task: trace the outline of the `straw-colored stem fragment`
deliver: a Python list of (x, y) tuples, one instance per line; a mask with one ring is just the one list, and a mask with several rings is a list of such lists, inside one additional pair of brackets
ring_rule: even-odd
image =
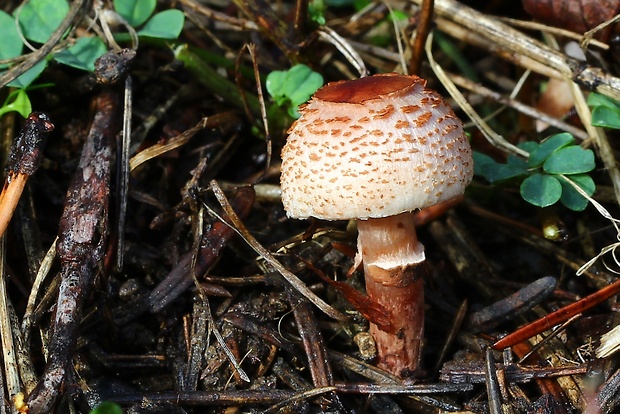
[[(589, 66), (556, 50), (500, 21), (495, 16), (488, 16), (458, 2), (453, 0), (435, 0), (435, 13), (439, 16), (465, 27), (468, 31), (484, 38), (499, 52), (503, 51), (509, 56), (520, 55), (558, 72), (561, 77), (567, 77), (579, 84), (589, 87), (598, 92), (614, 99), (620, 100), (620, 79), (605, 72), (600, 68)], [(421, 4), (423, 0), (413, 0), (417, 5)]]

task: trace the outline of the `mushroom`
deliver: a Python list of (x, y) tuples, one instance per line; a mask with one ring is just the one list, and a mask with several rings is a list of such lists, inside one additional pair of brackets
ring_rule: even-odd
[(309, 102), (300, 108), (301, 117), (289, 128), (287, 141), (282, 151), (282, 201), (288, 217), (301, 219), (312, 217), (325, 220), (356, 220), (358, 231), (358, 261), (363, 261), (367, 295), (381, 306), (387, 317), (379, 321), (370, 321), (370, 332), (376, 341), (379, 366), (402, 378), (409, 376), (419, 369), (424, 320), (423, 281), (425, 255), (423, 246), (417, 239), (412, 211), (434, 205), (461, 195), (473, 177), (473, 163), (470, 147), (461, 122), (437, 92), (426, 88), (426, 81), (418, 77), (390, 73), (353, 80), (330, 83), (317, 91)]

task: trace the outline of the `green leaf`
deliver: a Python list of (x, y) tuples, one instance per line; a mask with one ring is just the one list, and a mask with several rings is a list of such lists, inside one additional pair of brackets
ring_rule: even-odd
[(354, 7), (356, 11), (359, 11), (366, 7), (371, 3), (372, 3), (372, 0), (338, 0), (340, 1), (333, 0), (329, 0), (327, 5), (334, 6), (343, 6), (351, 4), (353, 4)]
[(56, 30), (67, 14), (69, 10), (69, 6), (67, 0), (29, 0), (13, 14), (19, 19), (19, 24), (25, 37), (29, 40), (39, 43), (45, 43), (49, 38), (52, 33)]
[(326, 22), (324, 14), (325, 14), (326, 6), (325, 2), (322, 0), (312, 0), (308, 5), (308, 12), (310, 19), (320, 25), (325, 25)]
[(107, 48), (104, 42), (98, 37), (80, 37), (73, 46), (54, 54), (54, 59), (63, 64), (79, 69), (92, 72), (95, 68), (95, 61), (107, 51)]
[(122, 408), (117, 404), (112, 402), (105, 401), (100, 403), (97, 407), (90, 412), (90, 414), (123, 414)]
[(399, 10), (391, 10), (389, 15), (388, 16), (388, 20), (393, 21), (398, 21), (405, 20), (409, 18), (409, 14)]
[(538, 142), (530, 141), (525, 141), (518, 144), (517, 145), (518, 148), (522, 149), (527, 152), (530, 153), (536, 150), (540, 144)]
[(180, 10), (174, 9), (170, 9), (158, 13), (148, 20), (144, 27), (138, 31), (138, 35), (155, 38), (168, 39), (175, 39), (179, 37), (184, 24), (184, 14)]
[(43, 59), (36, 64), (30, 69), (9, 83), (8, 82), (8, 86), (19, 88), (23, 89), (27, 87), (40, 75), (47, 66), (47, 60)]
[(507, 164), (516, 167), (524, 169), (528, 169), (529, 167), (526, 160), (522, 157), (511, 154), (510, 153), (507, 157)]
[(596, 188), (594, 181), (588, 174), (578, 174), (574, 175), (570, 175), (565, 177), (558, 177), (563, 189), (560, 202), (568, 208), (574, 211), (582, 211), (588, 206), (588, 200), (579, 193), (571, 184), (566, 181), (566, 179), (570, 179), (582, 189), (590, 196), (592, 196)]
[(594, 108), (599, 107), (605, 107), (616, 110), (620, 111), (620, 102), (601, 94), (595, 93), (590, 93), (587, 99), (587, 105)]
[(552, 153), (543, 164), (544, 171), (551, 174), (578, 174), (592, 171), (595, 167), (594, 155), (593, 151), (584, 149), (576, 145), (562, 148)]
[(155, 10), (156, 4), (156, 0), (115, 0), (113, 2), (115, 11), (121, 15), (132, 27), (137, 27), (145, 23)]
[(323, 78), (321, 74), (312, 71), (302, 80), (298, 86), (298, 88), (289, 95), (292, 104), (296, 107), (308, 101), (313, 94), (323, 85)]
[(482, 176), (491, 183), (494, 183), (526, 175), (528, 174), (527, 164), (523, 160), (516, 157), (506, 164), (496, 162), (495, 160), (485, 154), (473, 150), (474, 170), (474, 174)]
[(612, 108), (604, 106), (598, 106), (593, 108), (592, 113), (592, 119), (591, 123), (593, 126), (609, 128), (620, 129), (620, 109)]
[(574, 143), (575, 141), (574, 137), (568, 133), (560, 133), (549, 137), (541, 142), (535, 150), (531, 151), (528, 160), (528, 165), (531, 167), (540, 167), (552, 153), (559, 149)]
[(32, 108), (31, 103), (27, 94), (24, 89), (18, 89), (9, 95), (4, 105), (0, 109), (0, 116), (12, 111), (17, 111), (24, 119), (32, 112)]
[(474, 163), (474, 174), (477, 175), (482, 176), (486, 178), (484, 171), (485, 166), (498, 164), (495, 160), (489, 156), (483, 153), (477, 151), (473, 151), (472, 156)]
[(287, 78), (287, 71), (272, 71), (267, 75), (266, 80), (266, 88), (268, 92), (272, 97), (278, 106), (283, 106), (289, 99), (282, 91)]
[(546, 207), (554, 204), (561, 198), (562, 192), (562, 186), (556, 177), (544, 174), (536, 173), (525, 179), (520, 186), (520, 192), (523, 199), (532, 204), (539, 207)]
[(593, 107), (592, 112), (592, 126), (611, 128), (616, 129), (620, 129), (620, 102), (619, 102), (608, 97), (597, 93), (591, 93), (588, 97), (587, 102), (589, 106)]
[(523, 168), (522, 166), (510, 164), (503, 164), (497, 163), (494, 165), (487, 165), (482, 167), (483, 176), (491, 183), (494, 183), (506, 180), (523, 176), (528, 174), (527, 168)]
[(299, 105), (306, 102), (312, 95), (319, 88), (323, 85), (323, 77), (304, 64), (299, 64), (294, 66), (287, 71), (274, 71), (268, 74), (266, 81), (266, 89), (278, 105), (284, 106), (289, 103), (289, 115), (294, 118), (300, 117), (297, 109)]
[(3, 11), (0, 11), (0, 39), (2, 39), (2, 45), (0, 48), (0, 59), (4, 60), (13, 58), (17, 56), (21, 55), (23, 47), (22, 41), (16, 27), (14, 18)]

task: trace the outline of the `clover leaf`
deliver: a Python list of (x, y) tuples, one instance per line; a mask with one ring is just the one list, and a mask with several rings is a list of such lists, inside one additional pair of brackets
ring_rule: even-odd
[(164, 39), (175, 39), (179, 37), (184, 24), (184, 14), (179, 10), (171, 9), (160, 12), (156, 14), (148, 20), (142, 29), (138, 31), (138, 35), (143, 36)]
[(592, 125), (595, 126), (616, 129), (620, 129), (620, 102), (614, 100), (598, 93), (591, 93), (588, 97), (587, 102), (588, 106), (592, 107)]
[(325, 25), (326, 21), (325, 17), (326, 5), (323, 0), (312, 0), (308, 5), (308, 14), (311, 20), (315, 22), (320, 25)]
[(590, 197), (595, 191), (595, 184), (591, 177), (587, 174), (595, 168), (594, 154), (592, 150), (583, 148), (576, 144), (573, 135), (566, 133), (561, 133), (552, 136), (539, 143), (527, 141), (518, 145), (530, 154), (527, 160), (513, 155), (508, 156), (505, 163), (501, 163), (484, 154), (474, 152), (474, 173), (483, 177), (492, 184), (518, 179), (523, 179), (520, 188), (520, 193), (523, 199), (532, 204), (539, 207), (546, 207), (560, 202), (568, 208), (575, 211), (580, 211), (586, 208), (589, 201), (572, 186), (568, 180), (576, 184)]
[(581, 195), (567, 180), (569, 179), (577, 185), (590, 196), (592, 196), (595, 190), (596, 186), (592, 178), (586, 174), (574, 174), (576, 175), (564, 176), (560, 176), (559, 182), (562, 186), (562, 195), (560, 200), (563, 205), (572, 210), (577, 211), (583, 211), (587, 206), (588, 200)]
[(26, 118), (32, 112), (32, 108), (31, 103), (27, 94), (24, 89), (17, 89), (8, 96), (2, 107), (0, 107), (0, 116), (12, 111), (18, 112), (22, 117)]
[(132, 27), (137, 27), (145, 23), (153, 13), (155, 10), (156, 4), (156, 0), (115, 0), (113, 1), (115, 11), (121, 15)]
[[(69, 4), (67, 0), (28, 0), (11, 15), (0, 10), (0, 38), (2, 42), (0, 49), (0, 60), (8, 60), (23, 54), (23, 38), (32, 42), (45, 43), (62, 22), (69, 11)], [(108, 50), (105, 44), (99, 37), (80, 37), (69, 47), (43, 59), (27, 71), (7, 85), (20, 89), (18, 95), (11, 95), (0, 109), (0, 116), (6, 112), (17, 111), (25, 117), (30, 113), (30, 102), (25, 91), (46, 68), (49, 60), (53, 59), (62, 64), (86, 71), (93, 71), (95, 61)], [(137, 33), (142, 36), (165, 39), (178, 38), (184, 25), (184, 15), (180, 10), (172, 9), (153, 14), (157, 5), (157, 0), (113, 0), (115, 11), (134, 27), (143, 26)], [(0, 68), (6, 69), (11, 66), (5, 63)], [(17, 21), (23, 37), (15, 26)]]
[(104, 42), (99, 37), (82, 37), (77, 40), (74, 45), (53, 55), (57, 62), (79, 69), (86, 71), (94, 71), (95, 67), (95, 61), (106, 52), (107, 48)]
[(21, 55), (23, 47), (22, 41), (16, 28), (14, 18), (2, 11), (0, 11), (0, 39), (2, 39), (2, 47), (0, 47), (0, 59), (5, 60), (13, 58)]
[(573, 145), (559, 149), (550, 154), (543, 164), (543, 170), (550, 174), (577, 174), (590, 172), (595, 168), (595, 164), (593, 150), (585, 149), (577, 145)]
[(566, 146), (574, 143), (575, 141), (574, 137), (568, 133), (561, 133), (552, 136), (541, 142), (536, 148), (531, 151), (528, 160), (528, 165), (531, 167), (540, 167), (546, 159), (555, 151)]
[(294, 66), (287, 71), (274, 71), (268, 74), (266, 81), (266, 89), (273, 98), (277, 105), (287, 108), (289, 115), (293, 118), (299, 118), (298, 107), (310, 98), (314, 92), (323, 85), (323, 77), (304, 64), (299, 64)]
[(69, 3), (65, 0), (30, 0), (14, 12), (14, 17), (18, 18), (20, 26), (25, 38), (34, 42), (41, 43), (45, 43), (53, 32), (57, 29), (69, 11)]
[(42, 59), (31, 68), (18, 77), (12, 81), (8, 83), (8, 86), (19, 88), (25, 88), (29, 86), (46, 68), (48, 63), (46, 59)]
[(520, 192), (523, 199), (534, 205), (541, 207), (546, 207), (554, 204), (561, 199), (562, 192), (562, 186), (559, 180), (555, 176), (538, 173), (535, 173), (524, 180), (520, 187)]

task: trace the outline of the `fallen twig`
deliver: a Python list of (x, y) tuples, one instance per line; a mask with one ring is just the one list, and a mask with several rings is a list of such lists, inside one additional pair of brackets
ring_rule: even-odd
[[(107, 229), (110, 175), (110, 167), (113, 143), (120, 130), (120, 92), (113, 88), (106, 88), (96, 98), (96, 113), (84, 146), (80, 162), (68, 191), (63, 214), (59, 226), (57, 252), (61, 265), (61, 279), (52, 332), (48, 346), (48, 360), (44, 371), (36, 387), (27, 399), (31, 414), (50, 412), (58, 396), (60, 387), (69, 369), (77, 339), (82, 307), (91, 287), (97, 268), (104, 256), (107, 236)], [(123, 76), (117, 72), (115, 67), (110, 67), (109, 54), (98, 60), (98, 74), (102, 76), (100, 83), (111, 83), (115, 80), (122, 80)], [(127, 70), (127, 65), (121, 69)]]

